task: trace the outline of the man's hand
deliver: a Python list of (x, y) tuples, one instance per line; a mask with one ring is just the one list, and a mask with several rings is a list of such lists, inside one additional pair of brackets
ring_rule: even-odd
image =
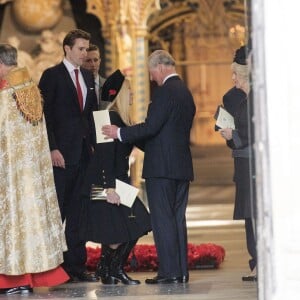
[(118, 139), (117, 131), (118, 133), (118, 127), (114, 125), (104, 125), (102, 128), (102, 132), (106, 137), (107, 140), (109, 138)]
[(116, 192), (114, 189), (107, 189), (106, 193), (107, 195), (107, 201), (108, 203), (115, 204), (119, 206), (120, 204), (120, 197)]
[(65, 162), (64, 158), (59, 150), (53, 150), (52, 149), (51, 154), (52, 165), (56, 167), (65, 168)]

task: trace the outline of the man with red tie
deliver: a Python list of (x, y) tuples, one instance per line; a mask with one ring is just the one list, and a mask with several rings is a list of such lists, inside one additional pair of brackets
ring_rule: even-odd
[(72, 281), (96, 281), (95, 277), (87, 272), (85, 267), (86, 257), (85, 241), (81, 240), (79, 236), (79, 221), (82, 204), (79, 197), (81, 184), (92, 149), (94, 142), (94, 127), (92, 117), (92, 111), (98, 109), (93, 76), (89, 71), (81, 68), (89, 46), (90, 34), (80, 29), (76, 29), (69, 32), (63, 40), (64, 60), (56, 66), (46, 69), (42, 74), (39, 85), (44, 101), (44, 109), (54, 174), (56, 188), (62, 220), (65, 221), (65, 229), (68, 251), (64, 253), (64, 268), (69, 275)]

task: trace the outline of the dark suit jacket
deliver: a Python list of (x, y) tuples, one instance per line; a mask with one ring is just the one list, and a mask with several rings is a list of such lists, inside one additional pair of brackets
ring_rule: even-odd
[(192, 95), (183, 82), (177, 75), (168, 79), (161, 87), (157, 87), (153, 93), (152, 100), (148, 108), (147, 116), (144, 123), (138, 124), (133, 126), (121, 128), (121, 135), (122, 141), (134, 143), (136, 141), (145, 140), (145, 151), (143, 171), (143, 178), (158, 177), (183, 180), (193, 180), (193, 174), (192, 159), (190, 149), (190, 132), (195, 112), (195, 106)]
[(97, 109), (97, 100), (95, 92), (93, 75), (88, 71), (82, 68), (81, 70), (87, 89), (87, 96), (83, 112), (80, 111), (76, 89), (74, 84), (64, 64), (61, 63), (44, 71), (40, 80), (39, 85), (44, 101), (44, 109), (50, 148), (50, 150), (59, 149), (63, 156), (67, 165), (77, 164), (81, 158), (83, 142), (89, 147), (93, 144), (95, 139), (94, 128), (92, 117), (92, 111)]
[[(234, 86), (225, 93), (223, 97), (223, 105), (226, 110), (227, 111), (234, 117), (239, 106), (243, 99), (244, 100), (246, 98), (246, 94), (240, 89), (238, 89)], [(215, 126), (215, 131), (217, 131), (221, 128), (216, 125)]]
[(244, 91), (235, 87), (233, 87), (224, 94), (223, 99), (223, 104), (225, 109), (234, 117), (241, 103), (247, 96)]
[[(238, 113), (240, 109), (241, 104), (245, 101), (247, 97), (246, 93), (242, 90), (235, 87), (233, 87), (224, 94), (223, 99), (223, 104), (225, 109), (235, 118)], [(228, 140), (230, 141), (226, 141), (227, 146), (230, 148), (234, 148), (234, 145), (232, 140)]]

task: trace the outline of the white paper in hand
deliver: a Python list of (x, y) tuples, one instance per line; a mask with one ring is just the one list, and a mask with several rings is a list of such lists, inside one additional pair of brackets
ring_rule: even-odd
[(222, 129), (227, 128), (235, 129), (234, 119), (232, 115), (226, 111), (223, 107), (220, 106), (218, 116), (216, 121), (216, 125)]
[(117, 179), (116, 182), (116, 191), (120, 197), (120, 200), (121, 204), (126, 205), (124, 206), (132, 207), (133, 204), (136, 198), (139, 191), (139, 189), (131, 185), (121, 181)]
[(114, 140), (110, 138), (106, 139), (105, 140), (105, 136), (102, 133), (102, 126), (111, 124), (108, 110), (102, 110), (98, 111), (94, 111), (93, 114), (96, 132), (96, 142), (99, 143), (104, 143), (111, 142)]

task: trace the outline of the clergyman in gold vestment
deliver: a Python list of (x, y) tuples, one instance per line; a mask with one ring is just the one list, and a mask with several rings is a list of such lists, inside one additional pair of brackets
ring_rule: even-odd
[(64, 233), (59, 210), (53, 177), (51, 160), (42, 106), (42, 100), (37, 86), (30, 78), (26, 68), (16, 68), (17, 56), (17, 50), (9, 44), (0, 44), (0, 179), (0, 288), (2, 293), (11, 294), (24, 294), (32, 292), (32, 287), (43, 286), (52, 286), (68, 281), (68, 276), (60, 266), (63, 261), (63, 253), (66, 249)]

